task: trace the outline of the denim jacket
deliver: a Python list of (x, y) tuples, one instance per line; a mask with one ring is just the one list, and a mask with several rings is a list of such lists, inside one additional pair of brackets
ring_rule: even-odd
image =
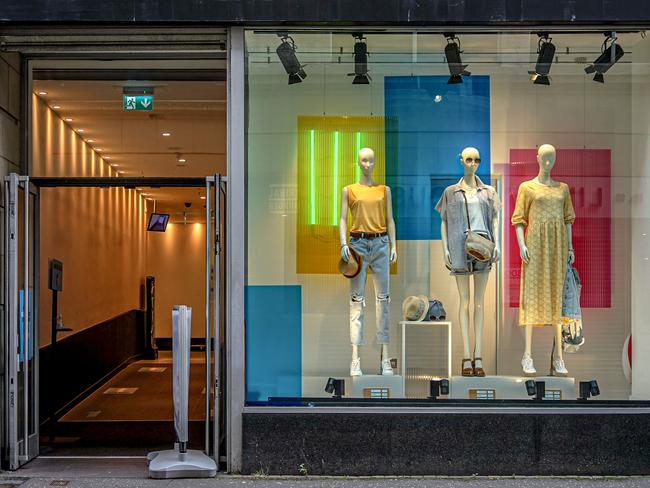
[[(461, 272), (469, 270), (468, 261), (469, 257), (465, 251), (465, 242), (467, 237), (468, 225), (467, 211), (465, 205), (464, 190), (461, 186), (462, 177), (457, 184), (448, 186), (443, 193), (435, 208), (440, 213), (441, 217), (447, 224), (447, 239), (452, 265), (451, 271)], [(477, 192), (483, 217), (488, 229), (490, 239), (494, 240), (493, 220), (501, 208), (499, 197), (494, 188), (483, 183), (478, 176), (475, 176), (477, 187)]]
[(562, 305), (562, 317), (570, 319), (581, 319), (580, 299), (581, 289), (582, 286), (576, 269), (571, 264), (567, 264), (567, 272), (564, 283)]

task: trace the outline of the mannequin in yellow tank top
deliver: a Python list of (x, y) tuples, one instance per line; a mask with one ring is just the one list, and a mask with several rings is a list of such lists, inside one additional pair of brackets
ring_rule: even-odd
[[(363, 344), (363, 335), (365, 300), (365, 284), (368, 266), (373, 270), (372, 274), (376, 298), (377, 341), (381, 346), (380, 370), (382, 375), (394, 375), (388, 357), (389, 329), (389, 265), (397, 259), (395, 239), (395, 225), (392, 212), (391, 192), (389, 187), (375, 183), (372, 178), (375, 162), (374, 150), (364, 147), (358, 154), (358, 164), (361, 170), (361, 177), (358, 183), (346, 186), (342, 191), (339, 229), (342, 259), (350, 261), (350, 247), (363, 258), (361, 272), (350, 280), (350, 335), (352, 346), (351, 376), (361, 376), (359, 346)], [(348, 208), (352, 216), (349, 246), (347, 240), (348, 234)]]

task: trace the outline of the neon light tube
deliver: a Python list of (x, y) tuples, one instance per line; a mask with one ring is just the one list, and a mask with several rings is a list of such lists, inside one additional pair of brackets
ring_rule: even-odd
[(332, 208), (333, 212), (332, 222), (335, 226), (337, 225), (338, 195), (338, 183), (339, 175), (338, 177), (339, 154), (339, 132), (335, 130), (334, 135), (334, 150), (333, 183), (333, 204)]
[(316, 224), (315, 189), (315, 132), (312, 128), (310, 131), (310, 216), (309, 223), (312, 225)]

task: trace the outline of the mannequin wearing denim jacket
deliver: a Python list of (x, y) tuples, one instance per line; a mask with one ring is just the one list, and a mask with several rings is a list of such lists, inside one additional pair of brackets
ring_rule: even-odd
[[(468, 147), (461, 152), (460, 161), (465, 173), (457, 184), (446, 188), (435, 209), (441, 213), (441, 234), (444, 262), (456, 279), (460, 299), (459, 306), (459, 318), (463, 343), (463, 354), (461, 372), (462, 376), (485, 376), (482, 363), (481, 348), (484, 319), (484, 297), (492, 262), (496, 262), (500, 256), (500, 247), (498, 227), (498, 212), (500, 208), (499, 198), (493, 187), (486, 185), (475, 175), (480, 163), (480, 154), (476, 148)], [(487, 236), (496, 243), (491, 262), (480, 262), (468, 256), (465, 250), (468, 218), (475, 221), (482, 221), (487, 232)], [(474, 276), (474, 328), (475, 342), (472, 356), (470, 354), (469, 320), (470, 276)], [(482, 215), (468, 215), (465, 204), (468, 195), (475, 195), (480, 205), (474, 210)]]
[[(358, 276), (350, 280), (350, 334), (352, 346), (352, 359), (350, 367), (350, 376), (361, 376), (359, 349), (363, 342), (363, 334), (365, 299), (365, 284), (368, 266), (372, 269), (376, 296), (377, 341), (381, 346), (381, 355), (380, 359), (382, 375), (393, 375), (388, 357), (389, 327), (389, 307), (390, 299), (388, 283), (389, 275), (389, 263), (395, 262), (397, 258), (395, 235), (395, 225), (392, 212), (392, 202), (390, 188), (384, 185), (385, 211), (373, 213), (376, 221), (378, 213), (385, 222), (372, 222), (372, 226), (380, 226), (380, 228), (367, 229), (363, 227), (363, 209), (355, 210), (354, 199), (363, 198), (363, 189), (372, 190), (379, 186), (371, 179), (375, 164), (374, 150), (364, 147), (358, 154), (358, 164), (361, 170), (361, 177), (358, 183), (360, 195), (353, 195), (351, 188), (346, 187), (342, 190), (339, 228), (341, 257), (347, 262), (350, 258), (350, 245), (363, 259), (362, 269)], [(348, 232), (348, 208), (350, 208), (354, 225), (358, 232), (356, 237), (351, 236), (349, 247), (347, 242)], [(376, 232), (384, 228), (386, 232)], [(367, 238), (363, 233), (371, 233)]]

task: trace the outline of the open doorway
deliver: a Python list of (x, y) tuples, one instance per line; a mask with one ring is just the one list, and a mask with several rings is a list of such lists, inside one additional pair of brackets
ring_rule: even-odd
[[(135, 60), (120, 62), (62, 61), (32, 70), (30, 141), (28, 147), (30, 180), (37, 187), (38, 217), (35, 308), (38, 361), (36, 382), (41, 455), (143, 455), (152, 449), (169, 448), (174, 439), (171, 387), (171, 312), (174, 305), (184, 304), (193, 308), (189, 414), (191, 447), (212, 449), (221, 442), (220, 420), (206, 424), (214, 415), (211, 382), (203, 372), (214, 370), (209, 348), (220, 349), (223, 338), (220, 325), (210, 341), (210, 312), (222, 324), (213, 284), (220, 282), (218, 243), (211, 237), (224, 209), (213, 210), (220, 194), (220, 180), (206, 181), (206, 176), (223, 175), (226, 169), (226, 106), (225, 65), (222, 60), (181, 61)], [(53, 260), (63, 264), (63, 290), (56, 292), (56, 302), (48, 279)], [(164, 233), (147, 228), (153, 213), (169, 217)]]

